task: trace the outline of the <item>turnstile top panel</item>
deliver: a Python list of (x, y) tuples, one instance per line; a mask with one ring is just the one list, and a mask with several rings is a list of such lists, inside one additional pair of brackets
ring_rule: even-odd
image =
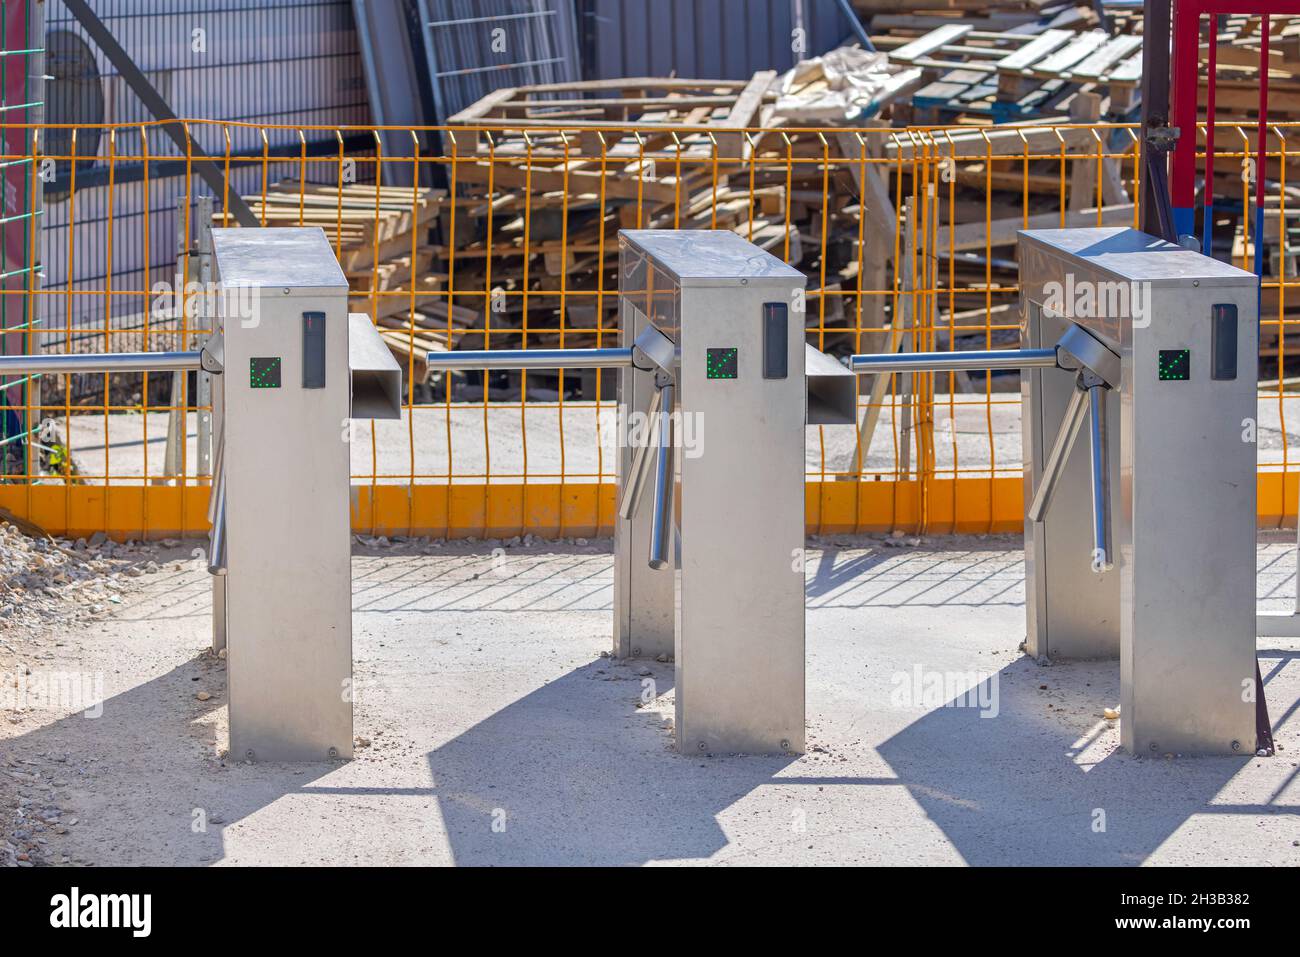
[(211, 232), (222, 285), (257, 288), (282, 287), (298, 289), (347, 288), (348, 282), (338, 263), (332, 247), (321, 227), (278, 228), (214, 228)]
[(660, 269), (681, 285), (713, 285), (738, 280), (771, 279), (785, 282), (806, 280), (804, 275), (778, 258), (748, 242), (737, 233), (727, 230), (700, 230), (635, 229), (619, 231), (620, 239), (653, 260)]
[(1054, 259), (1065, 258), (1086, 260), (1086, 266), (1118, 279), (1156, 284), (1175, 284), (1189, 279), (1212, 280), (1217, 285), (1255, 284), (1258, 280), (1254, 274), (1132, 228), (1118, 227), (1024, 230), (1020, 232), (1020, 262), (1022, 282), (1033, 283), (1040, 265), (1039, 254)]

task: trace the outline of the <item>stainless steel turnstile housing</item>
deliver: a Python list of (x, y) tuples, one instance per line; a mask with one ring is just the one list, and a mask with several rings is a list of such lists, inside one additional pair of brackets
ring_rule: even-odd
[[(1120, 385), (1105, 399), (1110, 488), (1119, 490), (1111, 516), (1116, 562), (1109, 571), (1093, 568), (1089, 455), (1080, 442), (1065, 465), (1052, 505), (1042, 522), (1026, 522), (1028, 653), (1044, 658), (1121, 658), (1121, 742), (1131, 753), (1253, 753), (1255, 746), (1255, 628), (1256, 450), (1252, 427), (1256, 413), (1258, 281), (1253, 274), (1128, 228), (1023, 231), (1019, 243), (1024, 347), (1050, 347), (1075, 323), (1121, 357)], [(1025, 491), (1028, 508), (1075, 382), (1056, 369), (1029, 368), (1023, 372)]]
[(853, 424), (856, 420), (856, 376), (804, 342), (804, 275), (730, 230), (626, 230), (620, 232), (619, 298), (622, 345), (590, 349), (431, 352), (427, 366), (437, 370), (591, 368), (618, 370), (620, 387), (615, 534), (613, 653), (618, 658), (658, 658), (675, 660), (675, 732), (682, 753), (795, 753), (804, 749), (804, 424)]
[[(644, 508), (616, 524), (614, 651), (618, 656), (675, 656), (676, 734), (682, 752), (800, 753), (804, 747), (804, 437), (806, 396), (803, 274), (728, 231), (626, 230), (620, 233), (620, 303), (624, 344), (630, 347), (649, 324), (675, 345), (676, 414), (676, 543), (671, 575), (651, 568), (644, 559), (654, 531), (654, 509)], [(621, 374), (621, 406), (635, 427), (637, 411), (650, 407), (657, 372), (629, 366)], [(627, 485), (636, 442), (622, 442), (619, 460), (620, 487)]]
[(321, 229), (280, 229), (216, 229), (212, 231), (224, 307), (220, 310), (225, 370), (220, 380), (223, 488), (225, 573), (215, 580), (228, 656), (230, 752), (234, 759), (302, 761), (352, 756), (349, 446), (346, 440), (350, 405), (348, 284)]

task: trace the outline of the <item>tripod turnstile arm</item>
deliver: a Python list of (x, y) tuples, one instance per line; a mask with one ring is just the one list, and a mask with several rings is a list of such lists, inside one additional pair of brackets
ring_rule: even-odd
[(1029, 367), (1055, 368), (1058, 364), (1057, 349), (992, 350), (951, 353), (893, 353), (853, 355), (850, 359), (850, 369), (856, 373), (940, 372), (1019, 369)]
[(1041, 474), (1028, 514), (1030, 521), (1042, 523), (1085, 418), (1090, 418), (1093, 571), (1101, 573), (1112, 567), (1110, 531), (1110, 492), (1105, 417), (1105, 391), (1118, 385), (1120, 377), (1120, 358), (1113, 350), (1078, 325), (1071, 325), (1056, 346), (1047, 349), (993, 350), (952, 353), (896, 353), (852, 355), (849, 368), (856, 373), (939, 372), (1035, 368), (1058, 368), (1077, 373), (1076, 386)]
[(1090, 453), (1090, 487), (1092, 510), (1092, 568), (1094, 572), (1103, 572), (1113, 567), (1111, 551), (1109, 458), (1107, 448), (1105, 397), (1107, 386), (1100, 378), (1084, 370), (1080, 375), (1041, 475), (1028, 514), (1031, 521), (1039, 524), (1044, 520), (1065, 465), (1086, 417), (1089, 421)]
[(634, 368), (651, 371), (658, 367), (670, 372), (676, 345), (654, 327), (647, 326), (631, 347), (576, 349), (533, 349), (465, 350), (427, 353), (426, 360), (429, 369), (450, 370), (507, 369), (513, 370), (576, 368)]
[[(644, 441), (636, 446), (619, 506), (619, 514), (622, 519), (629, 520), (638, 512), (641, 498), (644, 490), (651, 463), (650, 451), (651, 443), (651, 434), (648, 430)], [(662, 399), (662, 390), (655, 389), (645, 415), (647, 430), (658, 427), (658, 416)]]
[(214, 459), (214, 485), (209, 501), (208, 517), (210, 522), (208, 573), (214, 575), (225, 575), (227, 570), (226, 555), (226, 525), (225, 521), (226, 477), (224, 458), (224, 418), (222, 428), (217, 438)]
[(668, 553), (672, 540), (672, 528), (674, 520), (675, 474), (673, 423), (672, 417), (674, 409), (675, 387), (671, 383), (662, 386), (659, 390), (661, 394), (657, 435), (654, 494), (650, 534), (649, 563), (651, 568), (659, 570), (669, 566), (670, 560)]
[(673, 424), (675, 388), (670, 381), (657, 386), (647, 411), (647, 422), (651, 431), (644, 442), (636, 447), (619, 507), (620, 518), (630, 520), (638, 511), (650, 471), (654, 470), (654, 495), (651, 520), (651, 533), (648, 563), (651, 568), (658, 570), (668, 566), (674, 510), (675, 482), (675, 458)]
[(1099, 573), (1112, 568), (1110, 530), (1110, 479), (1106, 429), (1105, 399), (1106, 387), (1099, 383), (1092, 383), (1087, 390), (1089, 409), (1091, 457), (1091, 489), (1093, 513), (1093, 571)]
[(208, 560), (208, 572), (212, 575), (223, 576), (227, 573), (226, 548), (226, 511), (225, 504), (226, 494), (224, 471), (217, 476), (213, 496), (215, 506), (213, 510), (215, 516), (212, 522), (210, 537), (210, 552)]
[(1028, 513), (1030, 520), (1036, 523), (1042, 522), (1046, 514), (1067, 460), (1081, 429), (1084, 420), (1089, 412), (1088, 393), (1080, 389), (1074, 389), (1063, 419), (1045, 463)]
[[(632, 368), (657, 374), (656, 392), (647, 411), (654, 435), (654, 496), (649, 560), (650, 568), (663, 569), (670, 561), (668, 554), (674, 517), (675, 469), (672, 418), (675, 400), (675, 389), (672, 378), (676, 361), (676, 343), (652, 326), (645, 326), (631, 347), (586, 349), (543, 349), (433, 352), (426, 355), (429, 370), (600, 368)], [(650, 444), (648, 440), (636, 450), (619, 504), (619, 514), (625, 521), (636, 514), (651, 469)]]

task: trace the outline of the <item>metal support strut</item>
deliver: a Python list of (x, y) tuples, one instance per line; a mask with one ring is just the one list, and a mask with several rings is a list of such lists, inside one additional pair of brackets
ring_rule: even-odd
[(655, 485), (651, 526), (651, 534), (648, 563), (652, 569), (661, 570), (670, 565), (669, 549), (674, 512), (675, 470), (673, 424), (672, 416), (675, 399), (675, 388), (673, 384), (667, 383), (657, 387), (662, 396), (659, 403), (659, 419), (656, 432), (656, 446)]

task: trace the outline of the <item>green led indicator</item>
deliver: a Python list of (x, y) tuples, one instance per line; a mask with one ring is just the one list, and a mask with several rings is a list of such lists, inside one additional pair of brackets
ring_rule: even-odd
[(276, 388), (281, 388), (281, 357), (251, 357), (250, 362), (250, 386), (255, 389)]
[(1190, 377), (1190, 349), (1171, 349), (1158, 351), (1158, 378), (1162, 381), (1188, 381)]
[(738, 349), (733, 347), (725, 348), (706, 348), (706, 373), (708, 379), (736, 379), (738, 375)]

